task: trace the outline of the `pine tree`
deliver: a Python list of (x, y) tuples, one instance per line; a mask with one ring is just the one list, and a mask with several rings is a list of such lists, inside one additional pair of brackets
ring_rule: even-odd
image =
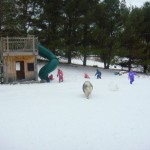
[(17, 34), (16, 25), (17, 24), (16, 21), (16, 17), (17, 13), (15, 7), (15, 0), (1, 0), (0, 3), (0, 37), (5, 36), (13, 36)]

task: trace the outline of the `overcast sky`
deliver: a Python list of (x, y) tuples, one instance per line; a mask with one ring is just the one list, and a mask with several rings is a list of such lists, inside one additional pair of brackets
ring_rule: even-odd
[(150, 1), (148, 0), (125, 0), (128, 7), (129, 6), (131, 5), (135, 6), (136, 5), (138, 7), (144, 6), (143, 5), (146, 1)]

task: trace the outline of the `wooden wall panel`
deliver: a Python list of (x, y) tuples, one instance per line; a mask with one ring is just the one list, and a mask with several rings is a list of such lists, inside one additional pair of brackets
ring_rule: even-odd
[[(6, 57), (5, 58), (5, 67), (6, 77), (8, 82), (16, 81), (16, 62), (19, 61), (24, 61), (24, 68), (25, 76), (25, 80), (36, 80), (37, 78), (37, 71), (36, 73), (37, 67), (36, 60), (36, 56), (8, 56)], [(34, 71), (28, 71), (28, 63), (34, 63)]]

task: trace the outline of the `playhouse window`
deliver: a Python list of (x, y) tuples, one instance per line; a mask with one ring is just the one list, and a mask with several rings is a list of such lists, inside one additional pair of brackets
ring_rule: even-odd
[(16, 62), (16, 71), (20, 71), (21, 66), (20, 68), (20, 62)]
[(28, 67), (28, 71), (34, 71), (34, 63), (28, 63), (27, 66)]

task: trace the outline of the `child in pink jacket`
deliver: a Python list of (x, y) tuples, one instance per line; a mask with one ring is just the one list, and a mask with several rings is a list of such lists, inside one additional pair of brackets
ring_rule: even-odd
[(60, 69), (58, 69), (57, 77), (59, 77), (59, 82), (63, 82), (63, 71)]
[(89, 75), (86, 73), (84, 73), (84, 78), (86, 78), (90, 79)]

